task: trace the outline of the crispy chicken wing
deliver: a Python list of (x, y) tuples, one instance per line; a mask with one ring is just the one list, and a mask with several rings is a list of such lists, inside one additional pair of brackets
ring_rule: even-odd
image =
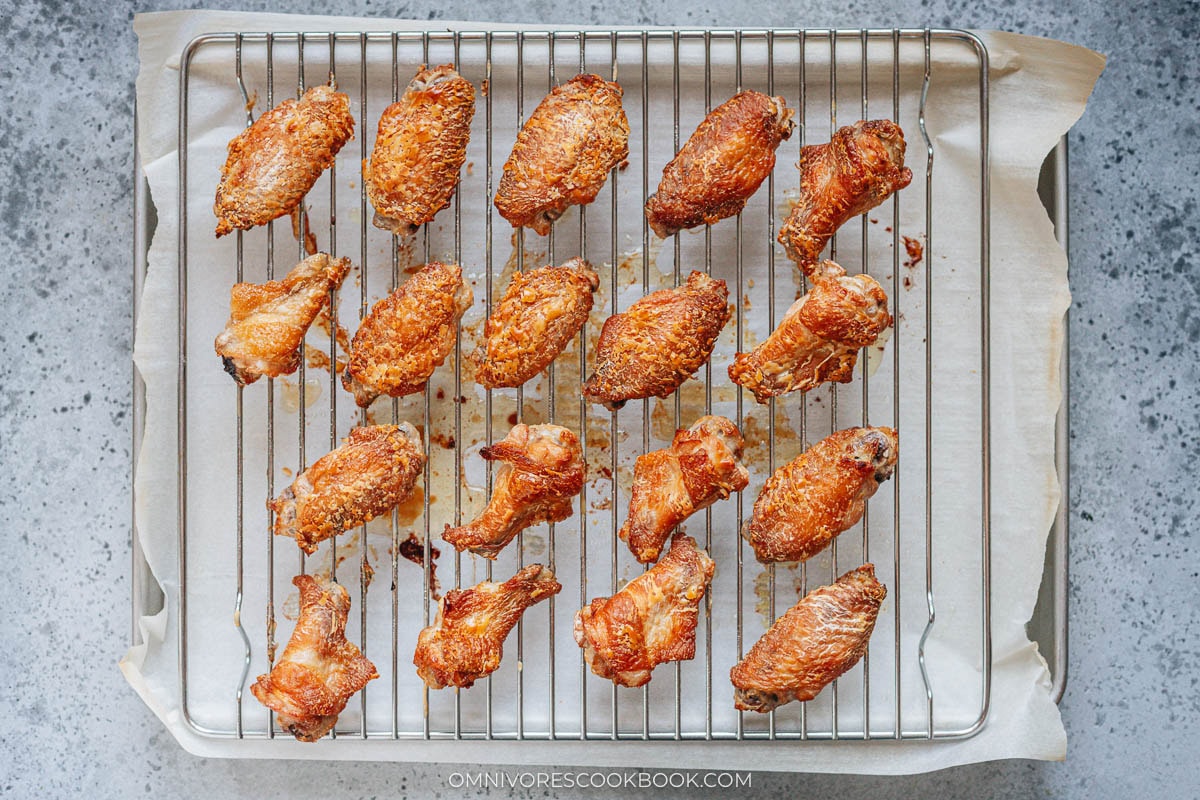
[(679, 532), (673, 537), (669, 551), (658, 564), (629, 583), (612, 597), (595, 599), (575, 616), (574, 635), (592, 672), (621, 686), (636, 687), (649, 682), (654, 667), (665, 662), (693, 659), (695, 652), (695, 638), (699, 604), (714, 574), (715, 564), (705, 551), (698, 549), (694, 539)]
[(711, 112), (701, 123), (676, 156), (667, 164), (657, 191), (645, 204), (645, 213), (651, 227), (661, 239), (682, 230), (713, 222), (738, 214), (774, 168), (777, 147), (791, 135), (793, 110), (787, 108), (784, 99), (749, 90), (739, 93)]
[(898, 433), (892, 428), (869, 427), (841, 430), (825, 438), (779, 469), (770, 477), (755, 503), (751, 520), (744, 526), (743, 535), (754, 549), (758, 560), (763, 563), (807, 560), (825, 548), (838, 535), (862, 519), (866, 502), (878, 489), (879, 483), (891, 477), (898, 457)]
[(222, 168), (214, 206), (217, 219), (216, 236), (220, 237), (236, 229), (249, 229), (286, 215), (296, 209), (322, 173), (334, 163), (335, 156), (353, 135), (354, 119), (350, 111), (349, 97), (330, 86), (311, 87), (299, 100), (288, 99), (268, 111), (229, 143), (227, 160)]
[(335, 724), (349, 697), (360, 690), (371, 680), (379, 677), (375, 667), (356, 646), (345, 638), (345, 626), (351, 603), (348, 591), (337, 583), (322, 584), (309, 575), (299, 575), (292, 579), (300, 594), (300, 614), (292, 635), (280, 659), (268, 674), (260, 675), (250, 691), (265, 706), (275, 711), (278, 724), (300, 741), (313, 742), (325, 735)]
[(536, 108), (519, 132), (512, 152), (507, 160), (494, 202), (499, 213), (515, 227), (530, 227), (540, 235), (546, 235), (554, 221), (571, 205), (587, 205), (595, 199), (612, 169), (628, 157), (629, 124), (621, 103), (623, 91), (619, 84), (606, 81), (594, 74), (580, 74), (553, 89)]
[(627, 311), (609, 317), (604, 323), (598, 343), (595, 370), (583, 387), (583, 395), (612, 409), (620, 408), (629, 399), (669, 396), (709, 358), (721, 331), (730, 318), (726, 283), (693, 270), (685, 284), (676, 288), (656, 291), (633, 303)]
[(368, 195), (375, 210), (374, 225), (402, 236), (412, 233), (449, 205), (458, 182), (465, 158), (475, 106), (475, 93), (472, 84), (457, 73), (451, 64), (431, 68), (423, 67), (412, 80), (400, 100), (390, 105), (381, 116), (371, 159), (363, 162), (363, 176)]
[(442, 538), (460, 551), (465, 550), (493, 559), (522, 530), (538, 523), (563, 521), (573, 514), (573, 498), (581, 491), (585, 475), (581, 446), (576, 435), (564, 427), (549, 424), (533, 425), (517, 424), (502, 441), (480, 450), (483, 459), (501, 461), (502, 465), (496, 475), (492, 495), (486, 508), (476, 520), (459, 528), (446, 525)]
[(435, 623), (421, 631), (413, 659), (419, 675), (431, 689), (440, 689), (449, 685), (468, 689), (477, 680), (490, 674), (498, 668), (503, 656), (503, 642), (526, 609), (542, 600), (558, 593), (562, 588), (551, 570), (539, 564), (530, 564), (504, 583), (482, 582), (469, 589), (448, 591), (440, 603)]
[(741, 462), (744, 446), (742, 435), (733, 422), (721, 416), (702, 416), (691, 428), (677, 431), (669, 449), (651, 451), (636, 459), (629, 514), (619, 533), (640, 563), (655, 562), (673, 528), (694, 513), (745, 488), (749, 480), (748, 472)]
[(375, 304), (361, 324), (352, 341), (348, 365), (342, 376), (343, 386), (354, 394), (357, 404), (365, 408), (380, 394), (396, 397), (421, 391), (436, 368), (441, 365), (453, 347), (457, 334), (457, 323), (473, 301), (473, 293), (462, 277), (461, 266), (430, 262), (392, 293)]
[(297, 476), (293, 483), (267, 506), (276, 513), (273, 533), (295, 538), (300, 548), (309, 555), (315, 552), (320, 542), (362, 524), (388, 511), (408, 496), (425, 463), (420, 436), (408, 422), (398, 424), (354, 427), (342, 446), (326, 454)]
[(891, 120), (871, 120), (844, 127), (835, 132), (829, 144), (807, 146), (802, 149), (799, 167), (801, 172), (800, 197), (779, 232), (778, 241), (785, 246), (788, 255), (808, 275), (816, 267), (820, 253), (839, 227), (851, 218), (877, 206), (893, 193), (908, 186), (912, 179), (912, 171), (904, 166), (905, 142), (902, 129)]
[(887, 588), (874, 577), (874, 565), (868, 563), (841, 576), (834, 584), (814, 589), (777, 620), (753, 646), (744, 659), (731, 669), (730, 677), (735, 689), (736, 709), (766, 713), (787, 702), (812, 700), (827, 685), (853, 667), (865, 653), (881, 605), (887, 594)]
[(780, 324), (770, 336), (750, 353), (737, 353), (728, 371), (730, 379), (753, 392), (757, 401), (766, 404), (769, 398), (793, 391), (808, 391), (827, 381), (843, 383), (851, 381), (860, 348), (873, 344), (892, 321), (883, 288), (868, 274), (847, 277), (844, 269), (833, 261), (823, 261), (812, 275), (814, 287), (790, 307)]

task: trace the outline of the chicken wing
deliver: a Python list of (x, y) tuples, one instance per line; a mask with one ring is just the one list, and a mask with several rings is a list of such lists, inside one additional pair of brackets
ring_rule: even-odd
[(846, 383), (852, 380), (859, 349), (872, 344), (892, 322), (885, 292), (870, 275), (846, 276), (845, 270), (835, 262), (823, 261), (812, 275), (814, 287), (790, 307), (779, 325), (768, 338), (750, 353), (737, 353), (728, 370), (730, 379), (752, 391), (759, 403), (767, 403), (769, 398), (793, 391), (808, 391), (827, 381)]
[(787, 108), (784, 99), (749, 90), (740, 92), (710, 113), (666, 167), (657, 191), (645, 204), (645, 213), (651, 227), (660, 238), (669, 237), (680, 230), (713, 223), (738, 214), (774, 168), (779, 144), (791, 136), (793, 110)]
[(375, 210), (373, 225), (403, 236), (412, 233), (449, 205), (458, 182), (465, 158), (475, 106), (475, 93), (472, 85), (448, 64), (430, 69), (423, 67), (412, 80), (400, 100), (390, 105), (381, 116), (371, 159), (363, 162), (363, 176), (368, 196)]
[(807, 146), (802, 149), (799, 167), (801, 172), (800, 197), (779, 232), (778, 241), (785, 246), (788, 255), (808, 275), (816, 267), (820, 253), (838, 228), (851, 218), (877, 206), (893, 193), (908, 186), (912, 179), (912, 171), (904, 166), (905, 142), (902, 129), (891, 120), (871, 120), (844, 127), (835, 132), (829, 144)]
[(604, 323), (598, 343), (595, 370), (583, 386), (583, 395), (612, 409), (620, 408), (629, 399), (669, 396), (709, 358), (721, 331), (730, 318), (726, 283), (694, 270), (683, 286), (654, 292), (633, 303), (627, 311), (609, 317)]
[(526, 609), (542, 600), (560, 592), (561, 586), (550, 569), (538, 564), (531, 564), (503, 583), (485, 581), (469, 589), (448, 591), (440, 603), (435, 623), (420, 632), (413, 660), (419, 675), (430, 688), (439, 689), (449, 686), (468, 688), (477, 680), (490, 674), (498, 668), (503, 656), (503, 642)]
[(342, 445), (323, 456), (301, 473), (268, 507), (275, 512), (274, 534), (293, 537), (304, 553), (313, 554), (320, 542), (362, 524), (386, 512), (409, 496), (425, 462), (421, 440), (415, 429), (407, 421), (396, 425), (355, 427)]
[(752, 518), (744, 527), (743, 536), (752, 546), (760, 563), (804, 561), (821, 551), (838, 535), (858, 522), (864, 513), (866, 501), (877, 491), (879, 483), (891, 477), (898, 457), (898, 433), (892, 428), (870, 427), (841, 430), (825, 438), (779, 469), (769, 478), (754, 505)]
[(503, 297), (485, 324), (485, 343), (473, 357), (477, 365), (476, 381), (487, 388), (520, 386), (547, 367), (586, 324), (599, 279), (589, 263), (581, 258), (574, 258), (559, 267), (547, 266), (524, 273), (516, 272)]
[(691, 428), (677, 431), (670, 448), (649, 452), (636, 459), (628, 518), (618, 533), (640, 563), (648, 563), (656, 560), (672, 529), (694, 513), (745, 488), (749, 480), (748, 472), (741, 462), (745, 442), (738, 428), (728, 419), (718, 416), (702, 416)]
[(515, 227), (530, 227), (540, 235), (546, 235), (554, 221), (571, 205), (586, 205), (593, 201), (604, 184), (610, 171), (628, 157), (629, 124), (621, 102), (623, 91), (618, 83), (606, 81), (594, 74), (580, 74), (553, 89), (535, 109), (518, 134), (513, 150), (506, 162), (494, 203), (500, 214)]
[(421, 391), (436, 368), (441, 365), (454, 346), (459, 319), (473, 302), (473, 293), (462, 277), (461, 266), (430, 262), (392, 293), (374, 305), (353, 338), (348, 365), (342, 376), (343, 386), (354, 394), (357, 404), (365, 409), (380, 394), (396, 397)]
[(705, 551), (698, 549), (694, 539), (678, 532), (672, 539), (670, 550), (658, 564), (632, 581), (611, 597), (595, 599), (575, 616), (574, 635), (592, 672), (621, 686), (632, 687), (642, 686), (650, 680), (652, 670), (661, 663), (692, 659), (695, 655), (695, 638), (699, 604), (714, 574), (715, 564)]
[(581, 447), (577, 435), (563, 427), (549, 424), (533, 425), (517, 424), (502, 441), (480, 450), (484, 460), (503, 462), (496, 475), (492, 495), (486, 508), (474, 522), (458, 527), (446, 526), (442, 538), (460, 551), (465, 550), (493, 559), (522, 530), (538, 523), (563, 521), (573, 514), (573, 499), (582, 489), (585, 473)]
[(323, 85), (310, 88), (299, 100), (288, 99), (263, 114), (229, 143), (227, 160), (223, 166), (214, 204), (214, 213), (217, 219), (216, 236), (220, 237), (236, 229), (246, 230), (289, 214), (296, 209), (322, 173), (334, 163), (335, 156), (353, 135), (354, 119), (350, 111), (349, 97), (330, 86)]
[(371, 680), (379, 677), (375, 665), (362, 654), (359, 648), (345, 638), (345, 627), (351, 603), (348, 591), (338, 583), (321, 584), (310, 575), (298, 575), (291, 581), (300, 591), (300, 614), (292, 635), (280, 659), (268, 674), (260, 675), (250, 691), (265, 706), (275, 711), (278, 724), (300, 741), (311, 742), (318, 740), (333, 728), (349, 697), (362, 689)]
[(875, 578), (873, 564), (868, 563), (843, 575), (834, 584), (814, 589), (779, 618), (729, 673), (734, 688), (736, 709), (766, 713), (787, 702), (812, 700), (827, 685), (853, 667), (865, 653), (881, 605), (887, 594), (887, 588)]

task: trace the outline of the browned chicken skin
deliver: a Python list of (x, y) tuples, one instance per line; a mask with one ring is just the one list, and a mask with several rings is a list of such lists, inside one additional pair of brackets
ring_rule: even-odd
[(486, 508), (475, 521), (455, 528), (447, 524), (442, 538), (460, 551), (465, 550), (493, 559), (522, 530), (538, 523), (563, 521), (573, 514), (573, 499), (582, 489), (585, 473), (581, 447), (577, 435), (564, 427), (549, 424), (533, 425), (517, 424), (502, 441), (480, 451), (485, 460), (503, 462), (496, 475), (492, 495)]
[(413, 658), (418, 674), (431, 689), (440, 689), (449, 685), (468, 689), (477, 680), (494, 672), (502, 661), (504, 640), (527, 608), (559, 592), (562, 588), (551, 570), (539, 564), (530, 564), (504, 583), (482, 582), (469, 589), (448, 591), (440, 603), (435, 623), (421, 631)]
[(587, 205), (595, 199), (612, 169), (628, 157), (629, 124), (621, 103), (623, 91), (618, 83), (606, 81), (594, 74), (580, 74), (553, 89), (539, 104), (519, 132), (513, 150), (506, 163), (494, 202), (499, 213), (515, 227), (530, 227), (540, 235), (546, 235), (554, 221), (571, 205)]
[(633, 580), (613, 596), (595, 599), (575, 616), (574, 635), (592, 672), (621, 686), (636, 687), (649, 682), (654, 667), (665, 662), (693, 659), (695, 655), (695, 639), (699, 604), (714, 574), (715, 565), (706, 552), (697, 548), (696, 540), (679, 533), (673, 537), (670, 550), (657, 565)]
[(893, 193), (908, 186), (912, 179), (912, 171), (904, 166), (905, 142), (902, 129), (891, 120), (871, 120), (840, 128), (827, 144), (806, 146), (802, 149), (799, 167), (801, 172), (800, 197), (779, 232), (778, 241), (785, 246), (788, 255), (808, 275), (816, 266), (821, 252), (837, 230), (848, 220), (877, 206)]
[(586, 323), (593, 304), (593, 294), (598, 286), (599, 278), (589, 263), (576, 257), (559, 267), (546, 266), (524, 273), (516, 272), (502, 299), (486, 322), (484, 331), (485, 341), (473, 358), (477, 364), (476, 381), (487, 388), (520, 386), (547, 367)]
[(268, 505), (276, 514), (274, 534), (294, 537), (304, 553), (313, 554), (320, 542), (362, 524), (388, 511), (408, 496), (425, 463), (420, 436), (410, 424), (404, 422), (399, 425), (362, 426), (354, 428), (342, 446), (326, 454), (297, 476), (293, 483)]
[(744, 446), (743, 437), (733, 422), (721, 416), (703, 416), (688, 429), (677, 430), (670, 448), (648, 452), (636, 459), (628, 518), (618, 533), (640, 563), (655, 562), (673, 528), (698, 511), (745, 488), (749, 480), (748, 472), (741, 462)]
[(449, 205), (458, 182), (465, 158), (475, 106), (475, 93), (472, 84), (460, 76), (450, 64), (431, 68), (422, 68), (411, 81), (401, 99), (387, 108), (381, 117), (371, 159), (363, 162), (363, 176), (369, 198), (375, 210), (374, 225), (402, 236), (412, 233)]
[(736, 709), (766, 713), (787, 702), (812, 700), (827, 685), (854, 666), (865, 652), (887, 589), (875, 577), (873, 564), (868, 563), (841, 576), (836, 583), (813, 590), (777, 620), (753, 646), (744, 659), (731, 669), (730, 677), (735, 689)]
[(758, 403), (791, 391), (808, 391), (825, 382), (851, 382), (859, 348), (871, 345), (892, 322), (885, 292), (870, 275), (846, 276), (845, 270), (833, 261), (823, 261), (812, 274), (813, 288), (790, 307), (779, 325), (770, 336), (750, 353), (737, 353), (728, 371), (730, 379), (752, 391)]
[(371, 680), (379, 677), (375, 667), (356, 646), (345, 639), (345, 626), (351, 603), (348, 591), (337, 583), (321, 584), (310, 575), (299, 575), (292, 579), (300, 594), (300, 614), (292, 635), (280, 659), (268, 674), (260, 675), (250, 690), (262, 704), (276, 712), (276, 719), (280, 726), (300, 741), (311, 742), (318, 740), (333, 728), (349, 697), (360, 690)]
[(611, 316), (604, 323), (598, 343), (595, 368), (583, 387), (584, 397), (615, 410), (627, 401), (654, 396), (666, 398), (707, 361), (723, 328), (730, 318), (726, 283), (693, 270), (684, 285), (651, 293), (636, 301), (625, 312)]
[(870, 427), (841, 430), (825, 438), (779, 469), (770, 477), (755, 503), (751, 520), (744, 526), (743, 535), (753, 548), (759, 561), (763, 563), (807, 560), (825, 548), (835, 537), (855, 524), (862, 518), (867, 500), (877, 491), (879, 483), (891, 477), (898, 457), (898, 433), (892, 428)]
[(220, 237), (236, 229), (249, 229), (294, 212), (322, 173), (334, 163), (335, 156), (353, 135), (354, 119), (350, 111), (349, 97), (329, 86), (312, 87), (298, 100), (288, 99), (268, 111), (229, 143), (227, 160), (222, 168), (214, 206), (217, 219), (216, 236)]
[(374, 305), (353, 338), (348, 365), (342, 377), (343, 386), (353, 393), (359, 406), (365, 408), (380, 394), (396, 397), (419, 392), (453, 348), (457, 333), (457, 323), (473, 301), (472, 290), (463, 280), (461, 266), (430, 262), (392, 293)]
[(701, 123), (676, 156), (667, 164), (657, 191), (646, 203), (645, 212), (651, 227), (660, 238), (671, 236), (680, 230), (713, 223), (738, 214), (774, 168), (777, 149), (782, 141), (789, 138), (794, 127), (792, 110), (787, 108), (784, 99), (749, 90), (739, 93), (712, 111)]

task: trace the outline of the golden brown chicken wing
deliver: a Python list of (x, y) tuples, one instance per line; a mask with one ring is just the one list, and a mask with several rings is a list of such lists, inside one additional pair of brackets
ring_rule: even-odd
[(293, 583), (300, 591), (300, 614), (292, 635), (280, 659), (268, 674), (260, 675), (251, 688), (253, 695), (265, 706), (275, 711), (278, 724), (300, 741), (311, 742), (318, 740), (333, 728), (349, 697), (360, 690), (371, 680), (379, 677), (374, 664), (363, 655), (359, 648), (345, 638), (345, 626), (351, 603), (347, 589), (336, 583), (321, 584), (309, 574), (293, 577)]
[(293, 483), (268, 505), (276, 514), (274, 534), (294, 537), (304, 553), (313, 554), (320, 542), (366, 522), (388, 511), (408, 496), (425, 463), (420, 436), (408, 422), (397, 425), (362, 426), (354, 428), (342, 446), (326, 454), (297, 476)]
[(633, 580), (613, 596), (595, 599), (575, 616), (574, 635), (592, 672), (621, 686), (636, 687), (649, 682), (654, 667), (665, 662), (693, 659), (695, 655), (695, 638), (699, 604), (714, 574), (715, 564), (705, 551), (698, 549), (694, 539), (679, 533), (672, 538), (670, 550), (657, 565)]
[(730, 318), (726, 283), (694, 270), (682, 286), (650, 293), (632, 304), (627, 311), (609, 317), (604, 323), (598, 343), (595, 370), (583, 387), (583, 395), (612, 409), (620, 408), (629, 399), (669, 396), (709, 358), (721, 331)]
[(841, 430), (825, 438), (779, 469), (769, 478), (755, 503), (751, 520), (744, 527), (743, 536), (751, 545), (761, 563), (807, 560), (825, 548), (838, 535), (862, 519), (867, 500), (877, 491), (879, 483), (891, 477), (898, 457), (898, 433), (892, 428), (869, 427)]
[(249, 229), (286, 215), (296, 209), (322, 173), (334, 163), (335, 156), (353, 135), (354, 123), (347, 96), (328, 85), (311, 87), (299, 100), (288, 99), (268, 111), (229, 143), (227, 160), (222, 168), (214, 206), (217, 219), (216, 236), (220, 237), (236, 229)]
[(680, 230), (713, 223), (738, 214), (774, 168), (778, 145), (791, 136), (793, 110), (787, 108), (784, 99), (749, 90), (739, 93), (712, 111), (701, 123), (676, 156), (667, 164), (657, 191), (645, 204), (645, 213), (651, 227), (660, 238), (671, 236)]
[(430, 262), (392, 293), (374, 305), (353, 338), (348, 365), (342, 376), (343, 386), (354, 394), (358, 406), (366, 408), (380, 394), (396, 397), (421, 391), (436, 368), (441, 365), (453, 347), (457, 334), (457, 323), (473, 301), (473, 293), (462, 277), (461, 266)]
[(807, 146), (802, 149), (799, 167), (801, 172), (800, 197), (779, 232), (778, 241), (785, 246), (788, 255), (808, 275), (816, 267), (820, 253), (832, 236), (846, 221), (877, 206), (893, 193), (908, 186), (912, 178), (911, 170), (904, 166), (905, 142), (902, 129), (891, 120), (871, 120), (844, 127), (835, 132), (829, 144)]
[(418, 674), (431, 689), (440, 689), (446, 686), (469, 688), (477, 680), (490, 674), (499, 667), (503, 654), (503, 642), (526, 609), (542, 600), (558, 593), (562, 588), (551, 570), (539, 564), (530, 564), (504, 583), (482, 582), (469, 589), (448, 591), (440, 603), (435, 623), (421, 631), (413, 658)]
[(847, 277), (844, 269), (833, 261), (823, 261), (812, 275), (814, 287), (790, 307), (775, 331), (750, 353), (737, 353), (728, 370), (730, 379), (753, 392), (757, 401), (766, 404), (769, 398), (793, 391), (808, 391), (827, 381), (843, 383), (851, 381), (860, 348), (873, 344), (892, 321), (883, 288), (868, 274)]
[(629, 124), (621, 103), (623, 91), (619, 84), (606, 81), (594, 74), (580, 74), (552, 90), (535, 109), (518, 134), (513, 150), (506, 162), (494, 203), (500, 214), (515, 227), (530, 227), (540, 235), (546, 235), (554, 221), (571, 205), (586, 205), (595, 199), (612, 169), (628, 157)]
[(451, 64), (431, 68), (423, 67), (411, 81), (401, 99), (388, 107), (380, 118), (377, 136), (370, 161), (363, 161), (363, 176), (368, 196), (375, 210), (374, 225), (402, 236), (412, 233), (449, 205), (458, 182), (465, 158), (475, 106), (475, 93), (472, 84), (457, 73)]
[(687, 430), (677, 430), (670, 448), (648, 452), (636, 459), (629, 514), (619, 533), (640, 563), (655, 562), (673, 528), (698, 511), (745, 488), (749, 480), (748, 472), (741, 462), (744, 446), (742, 435), (733, 422), (721, 416), (703, 416)]
[(486, 508), (475, 521), (459, 527), (446, 526), (442, 538), (460, 551), (465, 550), (493, 559), (522, 530), (538, 523), (563, 521), (573, 514), (572, 499), (581, 491), (585, 475), (581, 446), (576, 435), (564, 427), (549, 424), (533, 425), (517, 424), (502, 441), (480, 450), (484, 460), (503, 462), (496, 476), (492, 495)]
[(874, 576), (874, 565), (868, 563), (841, 576), (834, 584), (814, 589), (777, 620), (749, 651), (744, 659), (731, 669), (730, 677), (735, 689), (736, 709), (766, 713), (787, 702), (812, 700), (827, 685), (854, 666), (865, 652), (887, 589)]

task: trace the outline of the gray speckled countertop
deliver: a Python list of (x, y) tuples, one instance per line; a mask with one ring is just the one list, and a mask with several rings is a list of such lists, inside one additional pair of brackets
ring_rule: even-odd
[[(1011, 2), (984, 9), (962, 0), (906, 0), (765, 6), (743, 0), (690, 6), (673, 0), (595, 0), (579, 13), (566, 4), (532, 0), (502, 6), (471, 0), (426, 5), (362, 1), (339, 4), (338, 14), (618, 24), (994, 27), (1070, 40), (1104, 52), (1110, 59), (1087, 112), (1072, 134), (1071, 547), (1070, 683), (1061, 706), (1070, 741), (1066, 763), (990, 763), (905, 778), (754, 775), (754, 793), (766, 797), (1065, 797), (1200, 796), (1196, 743), (1200, 738), (1200, 605), (1193, 535), (1200, 492), (1190, 477), (1200, 457), (1200, 265), (1197, 258), (1200, 183), (1200, 7), (1197, 3)], [(172, 3), (0, 2), (1, 74), (6, 95), (0, 133), (0, 235), (4, 240), (5, 323), (0, 329), (0, 521), (9, 573), (0, 590), (0, 795), (122, 797), (154, 792), (164, 796), (397, 797), (460, 796), (447, 782), (452, 766), (200, 760), (184, 752), (125, 683), (115, 666), (129, 638), (132, 104), (137, 63), (133, 11), (175, 7)], [(245, 9), (317, 13), (334, 10), (325, 3), (243, 3)]]

